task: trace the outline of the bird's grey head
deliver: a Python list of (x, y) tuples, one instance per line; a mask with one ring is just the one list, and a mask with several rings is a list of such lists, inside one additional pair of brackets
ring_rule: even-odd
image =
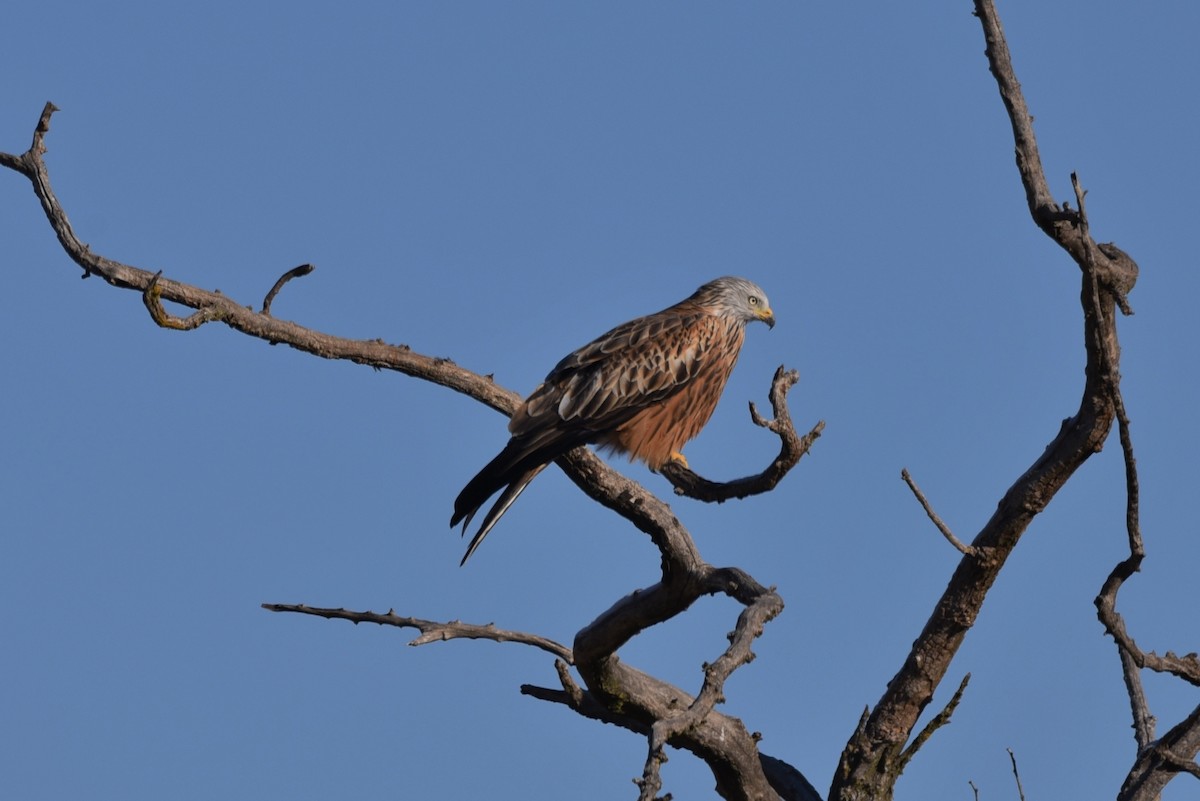
[(709, 282), (699, 288), (691, 298), (697, 302), (712, 308), (721, 314), (735, 316), (745, 322), (761, 321), (773, 328), (775, 320), (769, 301), (764, 291), (756, 284), (743, 278), (731, 276), (725, 276)]

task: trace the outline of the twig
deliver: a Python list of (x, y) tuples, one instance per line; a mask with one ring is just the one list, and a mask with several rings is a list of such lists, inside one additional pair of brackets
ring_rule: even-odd
[(640, 735), (648, 735), (649, 727), (646, 723), (631, 716), (612, 711), (603, 705), (590, 693), (575, 685), (580, 692), (577, 694), (570, 690), (551, 689), (523, 683), (520, 688), (521, 694), (540, 700), (564, 705), (580, 715), (601, 722), (620, 727)]
[(660, 766), (668, 760), (661, 748), (656, 750), (652, 748), (651, 753), (646, 762), (642, 776), (633, 780), (635, 785), (639, 788), (638, 801), (655, 801), (658, 797), (658, 793), (662, 787), (662, 782), (660, 772)]
[[(1114, 252), (1107, 252), (1104, 246), (1095, 244), (1091, 237), (1085, 201), (1087, 192), (1081, 186), (1077, 173), (1073, 171), (1070, 178), (1078, 206), (1078, 219), (1077, 224), (1084, 244), (1088, 269), (1111, 291), (1118, 306), (1124, 315), (1128, 316), (1134, 314), (1126, 295), (1133, 288), (1132, 279), (1128, 277), (1118, 277), (1119, 273), (1109, 270), (1100, 275), (1099, 262), (1107, 257), (1116, 260), (1125, 255), (1118, 249)], [(1095, 258), (1098, 251), (1101, 255), (1102, 259)], [(1133, 278), (1136, 278), (1136, 268), (1133, 272)]]
[(923, 508), (930, 519), (950, 544), (963, 554), (972, 556), (976, 555), (976, 550), (971, 546), (961, 542), (934, 511), (927, 499), (910, 475), (906, 468), (902, 468), (901, 476)]
[(774, 375), (769, 395), (774, 417), (771, 421), (763, 418), (752, 401), (749, 405), (751, 420), (755, 425), (766, 429), (777, 435), (781, 441), (780, 451), (770, 465), (758, 474), (724, 482), (715, 482), (702, 477), (677, 461), (670, 462), (659, 471), (673, 485), (676, 495), (689, 497), (700, 501), (721, 503), (730, 499), (739, 499), (771, 491), (811, 448), (824, 429), (824, 421), (819, 421), (803, 438), (796, 432), (787, 404), (787, 393), (799, 380), (799, 372), (779, 366)]
[(261, 313), (265, 315), (269, 315), (271, 306), (275, 297), (286, 283), (294, 278), (305, 276), (311, 273), (316, 268), (311, 264), (302, 264), (284, 273), (275, 283), (265, 297), (262, 306)]
[(900, 756), (897, 767), (897, 774), (901, 773), (914, 756), (936, 731), (948, 723), (961, 700), (971, 677), (970, 673), (965, 674), (953, 696), (943, 709), (927, 723)]
[(584, 698), (584, 692), (574, 680), (570, 674), (568, 663), (561, 659), (555, 659), (555, 665), (556, 671), (559, 677), (563, 690), (567, 693), (571, 700), (571, 705), (575, 708), (582, 706)]
[[(1124, 405), (1117, 362), (1119, 353), (1114, 336), (1110, 339), (1097, 342), (1096, 351), (1105, 390), (1117, 420), (1126, 478), (1126, 527), (1129, 555), (1113, 568), (1095, 600), (1098, 617), (1117, 646), (1123, 679), (1126, 686), (1139, 756), (1127, 777), (1118, 799), (1157, 799), (1161, 788), (1179, 772), (1192, 772), (1195, 764), (1192, 759), (1200, 748), (1200, 718), (1195, 713), (1176, 726), (1161, 740), (1155, 740), (1156, 719), (1149, 709), (1140, 674), (1142, 668), (1168, 673), (1200, 687), (1200, 658), (1194, 653), (1179, 657), (1169, 651), (1163, 656), (1141, 650), (1127, 630), (1123, 618), (1116, 608), (1118, 594), (1124, 582), (1139, 570), (1146, 553), (1140, 526), (1140, 487), (1129, 418)], [(1112, 245), (1091, 247), (1083, 189), (1075, 173), (1071, 177), (1079, 209), (1079, 226), (1086, 242), (1085, 270), (1091, 287), (1092, 314), (1099, 318), (1106, 312), (1099, 299), (1100, 285), (1104, 283), (1124, 314), (1132, 313), (1124, 294), (1130, 287), (1101, 274), (1101, 261), (1118, 262), (1129, 258)], [(1176, 742), (1189, 757), (1182, 757), (1171, 748)]]
[(572, 650), (549, 639), (533, 634), (496, 628), (493, 624), (481, 625), (463, 623), (459, 621), (439, 622), (400, 616), (390, 609), (386, 614), (353, 611), (340, 608), (327, 608), (313, 607), (301, 604), (275, 604), (263, 603), (262, 608), (275, 612), (289, 612), (317, 616), (329, 619), (342, 619), (356, 623), (371, 623), (419, 630), (421, 634), (410, 642), (411, 646), (462, 638), (491, 640), (497, 642), (514, 642), (533, 646), (557, 656), (560, 660), (568, 664), (573, 662)]
[(1007, 749), (1012, 766), (1012, 770), (1017, 786), (1020, 801), (1025, 801), (1025, 797), (1020, 778), (1014, 753), (1011, 748)]

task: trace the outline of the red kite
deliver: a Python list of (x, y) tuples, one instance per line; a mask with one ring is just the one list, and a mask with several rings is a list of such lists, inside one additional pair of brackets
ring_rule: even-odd
[(745, 324), (758, 320), (774, 326), (774, 317), (765, 293), (755, 284), (739, 277), (722, 277), (705, 284), (685, 300), (663, 310), (622, 324), (562, 359), (516, 411), (508, 426), (512, 436), (506, 447), (467, 484), (456, 499), (450, 525), (463, 521), (463, 533), (482, 504), (503, 487), (503, 492), (487, 514), (463, 557), (462, 565), (534, 477), (552, 461), (576, 447), (589, 443), (642, 460), (655, 471), (673, 459), (686, 462), (679, 450), (708, 423), (743, 345)]

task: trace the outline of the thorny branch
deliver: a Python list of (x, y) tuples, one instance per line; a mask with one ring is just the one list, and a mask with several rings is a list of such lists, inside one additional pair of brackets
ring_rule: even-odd
[[(664, 743), (690, 750), (710, 764), (720, 793), (730, 799), (796, 799), (819, 801), (819, 795), (793, 767), (757, 752), (757, 739), (739, 721), (714, 710), (723, 699), (723, 685), (735, 669), (753, 659), (749, 644), (784, 606), (778, 595), (735, 568), (714, 568), (702, 561), (689, 535), (665, 503), (636, 483), (612, 470), (586, 448), (579, 448), (558, 460), (559, 466), (588, 496), (621, 515), (651, 537), (662, 557), (663, 581), (651, 587), (631, 593), (579, 632), (573, 649), (535, 635), (458, 622), (443, 623), (396, 615), (282, 604), (265, 604), (266, 609), (418, 629), (421, 633), (411, 645), (458, 638), (519, 642), (554, 653), (563, 691), (524, 689), (529, 695), (565, 703), (581, 714), (615, 723), (648, 736), (650, 752), (661, 754)], [(285, 283), (312, 270), (305, 264), (284, 274), (266, 294), (260, 312), (215, 293), (94, 254), (78, 238), (51, 188), (43, 155), (51, 117), (57, 108), (47, 103), (38, 122), (30, 150), (19, 156), (0, 152), (0, 164), (27, 176), (65, 252), (83, 269), (85, 278), (95, 274), (111, 285), (139, 292), (155, 324), (173, 330), (192, 330), (214, 321), (273, 344), (284, 344), (328, 359), (344, 359), (382, 369), (390, 369), (458, 391), (508, 415), (517, 407), (520, 396), (449, 360), (416, 354), (408, 346), (334, 337), (272, 316), (271, 307)], [(621, 663), (615, 652), (635, 634), (688, 608), (701, 595), (720, 592), (745, 605), (726, 651), (705, 668), (703, 683), (696, 697)], [(765, 421), (751, 405), (752, 421), (781, 437), (781, 453), (760, 476), (726, 485), (705, 482), (695, 495), (714, 501), (771, 490), (820, 435), (820, 423), (805, 438), (795, 434), (785, 397), (798, 375), (779, 368), (770, 391), (775, 420)], [(166, 311), (164, 300), (195, 311), (183, 318)], [(567, 664), (575, 664), (588, 689), (581, 688), (572, 681)]]

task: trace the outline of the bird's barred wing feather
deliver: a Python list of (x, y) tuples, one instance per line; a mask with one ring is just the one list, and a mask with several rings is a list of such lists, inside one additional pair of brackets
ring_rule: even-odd
[(532, 479), (550, 462), (582, 444), (593, 443), (643, 460), (655, 470), (677, 455), (679, 448), (698, 433), (713, 412), (738, 355), (747, 321), (761, 320), (773, 326), (774, 317), (760, 288), (744, 279), (726, 276), (703, 285), (689, 298), (658, 313), (638, 318), (615, 328), (562, 359), (514, 413), (508, 427), (512, 435), (506, 447), (467, 484), (456, 499), (451, 525), (465, 520), (463, 529), (486, 500), (501, 489), (500, 497), (490, 509), (467, 550), (468, 557)]
[(464, 530), (480, 506), (499, 489), (507, 488), (485, 517), (467, 552), (468, 557), (527, 485), (548, 462), (579, 445), (596, 440), (637, 415), (642, 410), (682, 390), (709, 360), (708, 347), (720, 333), (720, 321), (702, 312), (675, 313), (669, 310), (621, 325), (564, 358), (515, 413), (509, 426), (513, 436), (507, 446), (465, 486), (456, 500), (451, 526), (463, 521)]
[(511, 422), (510, 430), (516, 437), (552, 425), (560, 426), (562, 430), (590, 434), (605, 432), (623, 423), (648, 406), (660, 402), (686, 387), (713, 357), (712, 346), (721, 337), (725, 325), (720, 318), (697, 311), (686, 313), (661, 313), (637, 319), (615, 329), (564, 358), (533, 393)]

